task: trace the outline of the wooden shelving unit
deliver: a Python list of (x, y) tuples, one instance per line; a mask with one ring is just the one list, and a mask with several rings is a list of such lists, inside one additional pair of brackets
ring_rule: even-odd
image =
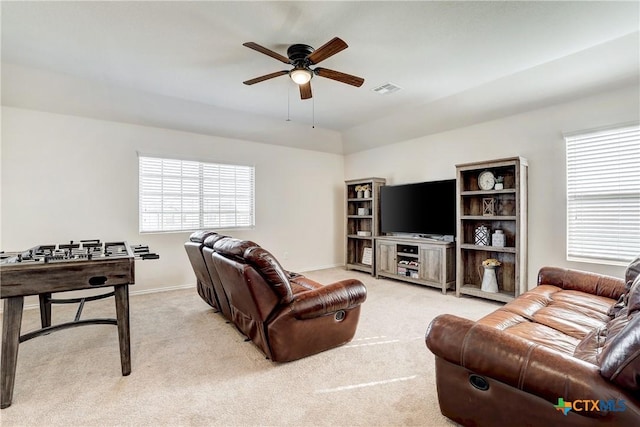
[[(363, 179), (345, 181), (346, 211), (345, 217), (346, 221), (346, 233), (345, 264), (347, 269), (357, 270), (374, 274), (375, 270), (375, 251), (374, 238), (380, 234), (380, 189), (387, 181), (383, 178), (367, 178)], [(362, 187), (369, 187), (369, 195), (356, 190)], [(364, 214), (358, 214), (363, 208), (367, 212)], [(364, 252), (368, 252), (368, 257)]]
[[(504, 302), (508, 302), (527, 290), (527, 183), (528, 165), (527, 160), (521, 157), (515, 157), (490, 161), (470, 163), (457, 165), (457, 198), (458, 202), (457, 217), (457, 243), (456, 296), (469, 295)], [(481, 290), (482, 276), (482, 262), (489, 258), (496, 258), (501, 264), (496, 271), (499, 292), (485, 292)], [(505, 247), (492, 246), (490, 241), (488, 245), (476, 245), (476, 229), (481, 226), (487, 227), (492, 235), (498, 229), (503, 231), (505, 238)], [(503, 178), (503, 189), (479, 189), (478, 176), (485, 170)], [(487, 212), (484, 202), (492, 200), (493, 212)]]

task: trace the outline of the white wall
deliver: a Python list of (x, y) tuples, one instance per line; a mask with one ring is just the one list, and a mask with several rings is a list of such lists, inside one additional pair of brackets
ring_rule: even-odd
[(256, 229), (230, 232), (235, 236), (254, 240), (275, 254), (287, 269), (300, 271), (343, 264), (343, 180), (370, 176), (383, 176), (392, 184), (456, 177), (454, 164), (519, 155), (529, 159), (529, 287), (534, 286), (537, 270), (544, 264), (584, 269), (619, 276), (625, 271), (623, 267), (566, 262), (565, 257), (565, 159), (562, 133), (639, 120), (638, 85), (627, 88), (568, 103), (345, 156), (156, 128), (8, 107), (2, 107), (0, 246), (3, 250), (22, 250), (37, 244), (89, 238), (124, 239), (132, 243), (145, 243), (162, 256), (158, 261), (137, 262), (137, 284), (133, 291), (193, 284), (195, 280), (182, 246), (189, 233), (138, 234), (137, 152), (256, 166)]
[(132, 244), (144, 243), (160, 254), (160, 261), (136, 261), (136, 285), (131, 291), (195, 284), (195, 278), (183, 247), (190, 233), (138, 234), (138, 152), (217, 162), (256, 165), (256, 229), (228, 232), (235, 237), (253, 240), (273, 253), (288, 270), (300, 271), (343, 264), (343, 177), (344, 171), (343, 156), (185, 132), (7, 107), (2, 107), (1, 209), (0, 248), (6, 251), (23, 250), (36, 245), (84, 239), (125, 240)]
[(529, 231), (529, 288), (535, 286), (538, 268), (547, 265), (583, 269), (622, 277), (624, 267), (568, 262), (565, 256), (566, 238), (565, 149), (563, 133), (594, 128), (639, 120), (640, 114), (638, 85), (564, 104), (537, 110), (434, 135), (427, 136), (383, 147), (345, 156), (345, 180), (366, 176), (387, 177), (388, 185), (429, 180), (455, 178), (455, 164), (514, 156), (526, 157), (529, 162), (529, 219), (528, 223)]

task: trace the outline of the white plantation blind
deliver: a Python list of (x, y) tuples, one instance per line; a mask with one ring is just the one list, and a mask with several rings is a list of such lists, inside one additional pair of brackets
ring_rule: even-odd
[(640, 253), (640, 126), (629, 126), (621, 128), (566, 137), (567, 171), (567, 259), (608, 263), (627, 263)]
[(223, 229), (254, 226), (254, 167), (246, 166), (218, 164), (139, 156), (139, 232), (186, 231), (201, 229)]

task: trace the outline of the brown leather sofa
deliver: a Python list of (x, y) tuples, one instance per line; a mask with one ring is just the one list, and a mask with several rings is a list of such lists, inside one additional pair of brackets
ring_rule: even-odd
[(426, 345), (435, 356), (437, 389), (440, 408), (443, 415), (465, 426), (640, 426), (640, 274), (640, 258), (627, 268), (625, 280), (586, 272), (544, 266), (538, 273), (538, 286), (476, 322), (451, 315), (441, 315), (434, 319), (426, 331)]
[(217, 309), (259, 348), (266, 356), (275, 362), (285, 362), (295, 360), (348, 343), (354, 336), (359, 318), (360, 306), (366, 299), (366, 288), (360, 280), (348, 279), (324, 286), (299, 274), (284, 270), (272, 254), (254, 242), (240, 240), (210, 232), (198, 232), (191, 235), (185, 247), (197, 278), (199, 295), (210, 305)]
[(211, 231), (199, 231), (191, 234), (189, 241), (185, 243), (185, 248), (189, 260), (196, 276), (196, 284), (197, 292), (204, 301), (216, 310), (220, 310), (220, 306), (206, 263), (205, 257), (203, 251), (205, 239), (211, 236), (216, 236), (217, 234)]

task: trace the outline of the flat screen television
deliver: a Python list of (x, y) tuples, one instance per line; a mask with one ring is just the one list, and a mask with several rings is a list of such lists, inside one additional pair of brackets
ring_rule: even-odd
[(427, 237), (456, 236), (456, 179), (425, 182), (381, 187), (380, 201), (381, 213), (381, 231), (390, 234), (409, 234)]

